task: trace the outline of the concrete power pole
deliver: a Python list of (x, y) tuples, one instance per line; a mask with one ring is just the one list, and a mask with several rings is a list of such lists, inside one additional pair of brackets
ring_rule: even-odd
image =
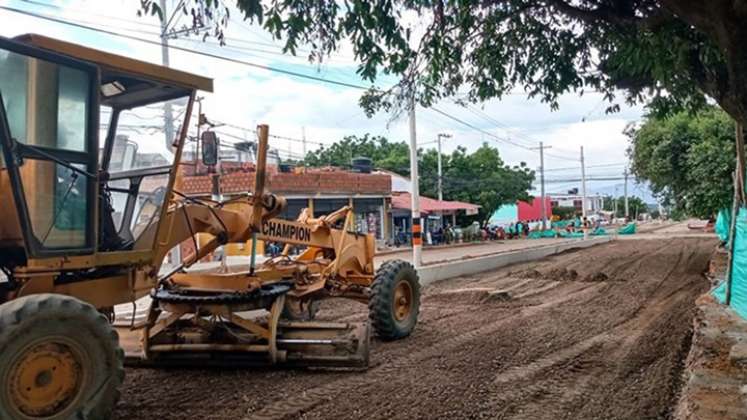
[(438, 177), (437, 182), (438, 200), (441, 201), (443, 200), (443, 192), (442, 173), (441, 138), (451, 138), (452, 136), (448, 134), (439, 133), (437, 136), (437, 142), (438, 156), (437, 163)]
[(581, 174), (582, 186), (582, 217), (587, 217), (587, 198), (586, 183), (585, 170), (584, 155), (583, 146), (581, 146), (580, 149)]
[(629, 218), (629, 211), (628, 190), (628, 173), (627, 168), (624, 172), (624, 201), (625, 219)]
[(419, 186), (418, 169), (415, 108), (416, 105), (414, 95), (411, 100), (409, 112), (410, 150), (411, 202), (412, 234), (413, 264), (415, 268), (419, 268), (422, 264), (422, 234), (419, 199)]
[(618, 191), (616, 186), (615, 188), (615, 192), (613, 198), (613, 219), (616, 218), (617, 218), (618, 206), (618, 195), (617, 197)]
[(302, 151), (304, 162), (305, 162), (306, 155), (307, 151), (306, 139), (305, 130), (305, 126), (303, 126), (302, 129)]
[(547, 229), (546, 200), (545, 189), (545, 177), (544, 175), (545, 171), (544, 160), (544, 149), (549, 149), (553, 146), (544, 146), (543, 142), (539, 142), (539, 147), (534, 149), (538, 149), (540, 153), (540, 169), (541, 191), (541, 201), (542, 223), (542, 230)]
[[(159, 0), (159, 4), (162, 11), (162, 16), (164, 17), (161, 21), (161, 46), (162, 64), (167, 67), (169, 67), (169, 55), (168, 32), (168, 27), (170, 20), (165, 19), (168, 15), (167, 11), (166, 0)], [(167, 102), (164, 105), (164, 130), (166, 146), (167, 150), (173, 151), (174, 132), (173, 123), (173, 114), (171, 104)]]

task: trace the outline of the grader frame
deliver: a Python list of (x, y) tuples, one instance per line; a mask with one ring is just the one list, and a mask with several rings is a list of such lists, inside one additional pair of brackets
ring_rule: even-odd
[[(223, 202), (187, 197), (179, 192), (180, 164), (197, 90), (213, 91), (210, 79), (41, 36), (27, 35), (11, 40), (0, 37), (0, 201), (0, 266), (5, 276), (0, 281), (0, 418), (29, 419), (107, 418), (114, 407), (123, 375), (123, 354), (117, 332), (112, 326), (115, 305), (152, 296), (145, 322), (124, 332), (140, 335), (139, 352), (129, 359), (155, 364), (198, 359), (199, 364), (245, 361), (312, 366), (366, 366), (368, 351), (368, 324), (300, 321), (286, 311), (288, 301), (309, 304), (328, 297), (345, 297), (368, 303), (371, 322), (381, 339), (396, 339), (408, 335), (417, 321), (419, 289), (416, 271), (406, 262), (388, 262), (373, 270), (373, 237), (352, 231), (352, 212), (348, 207), (318, 219), (304, 212), (296, 222), (276, 219), (286, 201), (264, 190), (268, 126), (259, 126), (259, 148), (255, 191)], [(172, 100), (184, 102), (183, 121), (172, 142), (173, 161), (165, 165), (124, 168), (119, 119), (128, 112)], [(287, 243), (283, 255), (245, 270), (193, 271), (185, 270), (221, 245), (258, 239)], [(165, 272), (161, 266), (169, 250), (201, 232), (213, 237), (183, 263)], [(99, 117), (104, 107), (110, 111), (105, 134), (99, 142)], [(307, 247), (300, 255), (291, 258), (287, 250), (291, 244)], [(344, 220), (341, 230), (334, 224)]]

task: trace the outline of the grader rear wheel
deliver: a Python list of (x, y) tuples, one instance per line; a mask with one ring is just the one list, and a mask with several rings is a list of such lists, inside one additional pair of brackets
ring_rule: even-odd
[(369, 317), (376, 333), (382, 340), (389, 341), (398, 339), (408, 336), (415, 327), (419, 313), (420, 295), (420, 287), (417, 273), (413, 266), (408, 262), (400, 260), (391, 260), (384, 263), (377, 271), (371, 290), (371, 294), (369, 302)]
[(104, 316), (90, 305), (71, 297), (52, 294), (40, 294), (20, 298), (0, 306), (0, 419), (105, 419), (110, 416), (118, 396), (118, 388), (123, 379), (123, 353), (118, 344), (118, 337)]

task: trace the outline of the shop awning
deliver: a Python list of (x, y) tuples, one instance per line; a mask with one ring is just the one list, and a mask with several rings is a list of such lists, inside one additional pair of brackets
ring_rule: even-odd
[[(462, 210), (469, 214), (476, 214), (481, 206), (468, 203), (456, 201), (445, 201), (433, 199), (428, 197), (420, 196), (419, 204), (422, 213), (439, 213), (437, 212), (449, 213)], [(411, 210), (411, 193), (401, 192), (399, 193), (393, 193), (391, 202), (393, 209)]]

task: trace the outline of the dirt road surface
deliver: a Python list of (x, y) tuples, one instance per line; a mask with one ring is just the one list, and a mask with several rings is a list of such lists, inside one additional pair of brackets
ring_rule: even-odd
[[(359, 373), (291, 370), (128, 369), (124, 389), (116, 413), (119, 419), (375, 419), (382, 418), (617, 419), (667, 418), (676, 398), (684, 357), (689, 349), (693, 300), (708, 287), (702, 275), (716, 241), (678, 238), (646, 241), (618, 241), (529, 263), (435, 284), (424, 289), (420, 321), (413, 336), (397, 342), (373, 342), (370, 370)], [(330, 301), (319, 315), (328, 320), (365, 320), (366, 312), (364, 305), (346, 301)], [(488, 299), (488, 291), (507, 290), (509, 299)]]

